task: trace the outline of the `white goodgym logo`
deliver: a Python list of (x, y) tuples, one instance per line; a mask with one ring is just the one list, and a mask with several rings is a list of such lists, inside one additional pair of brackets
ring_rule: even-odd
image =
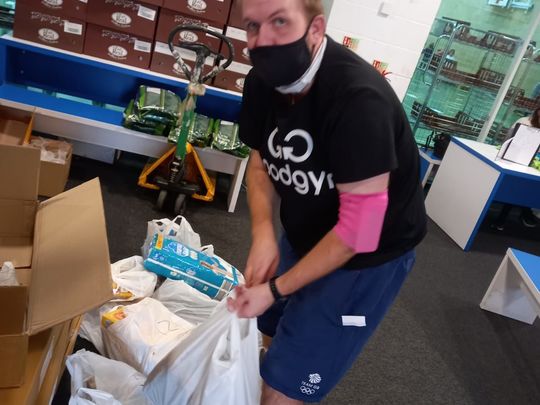
[[(309, 194), (311, 190), (314, 196), (320, 195), (323, 186), (326, 182), (328, 189), (333, 189), (335, 186), (332, 178), (332, 174), (322, 171), (318, 174), (312, 171), (305, 172), (301, 170), (291, 170), (291, 164), (287, 163), (283, 165), (270, 163), (265, 159), (262, 160), (265, 165), (269, 175), (274, 181), (279, 182), (286, 186), (293, 186), (296, 192), (303, 195)], [(300, 138), (305, 142), (306, 146), (305, 151), (301, 154), (297, 154), (293, 146), (278, 145), (273, 142), (279, 128), (275, 128), (270, 135), (267, 143), (268, 149), (272, 157), (281, 161), (292, 162), (293, 168), (295, 163), (301, 163), (307, 160), (311, 155), (313, 151), (313, 140), (311, 136), (307, 131), (300, 129), (295, 129), (289, 132), (284, 138), (284, 142), (288, 143), (294, 138)]]
[(45, 28), (43, 28), (38, 30), (38, 34), (41, 39), (46, 42), (53, 43), (57, 42), (59, 38), (59, 34), (55, 31), (51, 29)]

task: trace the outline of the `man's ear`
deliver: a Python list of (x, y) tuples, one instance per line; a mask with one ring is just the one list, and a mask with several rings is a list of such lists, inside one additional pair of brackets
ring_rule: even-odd
[(315, 44), (319, 44), (322, 40), (325, 34), (326, 26), (326, 20), (324, 15), (321, 14), (314, 17), (311, 23), (309, 31), (312, 38)]

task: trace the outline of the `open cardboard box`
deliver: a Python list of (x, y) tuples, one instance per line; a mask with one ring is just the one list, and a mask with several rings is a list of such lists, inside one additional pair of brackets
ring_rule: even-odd
[(33, 148), (0, 144), (0, 263), (11, 260), (16, 268), (19, 286), (0, 286), (0, 306), (2, 313), (0, 322), (0, 387), (20, 386), (24, 381), (24, 366), (28, 348), (29, 337), (101, 305), (112, 298), (110, 263), (104, 213), (99, 180), (95, 179), (40, 203), (37, 198), (40, 158), (40, 151)]
[[(40, 167), (38, 194), (42, 196), (52, 197), (64, 191), (69, 174), (72, 156), (72, 145), (67, 142), (43, 138), (43, 147), (48, 151), (58, 153), (58, 151), (62, 151), (66, 152), (66, 158), (64, 163), (41, 160)], [(32, 141), (35, 139), (32, 136)]]

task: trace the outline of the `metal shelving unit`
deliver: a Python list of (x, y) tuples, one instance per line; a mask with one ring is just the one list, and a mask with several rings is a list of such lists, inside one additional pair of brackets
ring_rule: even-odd
[[(471, 139), (477, 138), (489, 114), (498, 92), (509, 69), (514, 55), (522, 43), (521, 39), (492, 31), (483, 31), (475, 29), (465, 22), (442, 18), (434, 21), (427, 44), (418, 63), (403, 103), (418, 144), (423, 145), (431, 132), (443, 132)], [(523, 63), (523, 68), (519, 70), (506, 97), (499, 119), (490, 131), (487, 141), (491, 143), (499, 143), (505, 136), (511, 119), (515, 117), (517, 111), (530, 111), (536, 102), (521, 87), (523, 80), (537, 66), (535, 48), (530, 45)]]

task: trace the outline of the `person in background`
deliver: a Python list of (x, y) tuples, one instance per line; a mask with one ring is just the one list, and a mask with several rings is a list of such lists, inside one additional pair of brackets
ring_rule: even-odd
[[(395, 299), (415, 261), (414, 248), (426, 234), (426, 217), (423, 193), (419, 177), (419, 153), (404, 111), (398, 98), (384, 77), (366, 61), (325, 35), (326, 24), (321, 0), (242, 0), (242, 11), (253, 68), (246, 78), (239, 126), (241, 140), (252, 148), (247, 171), (247, 189), (251, 220), (252, 242), (245, 269), (246, 286), (236, 288), (236, 298), (228, 299), (229, 309), (242, 317), (258, 317), (258, 325), (262, 333), (273, 338), (260, 366), (264, 385), (261, 404), (300, 404), (304, 402), (320, 402), (334, 387), (353, 363)], [(273, 225), (273, 203), (278, 196), (283, 235), (278, 240)]]
[[(536, 128), (540, 128), (540, 105), (538, 105), (530, 116), (523, 117), (519, 119), (513, 124), (509, 130), (505, 140), (510, 138), (513, 134), (515, 128), (517, 124), (531, 126)], [(533, 228), (538, 225), (537, 211), (527, 207), (521, 207), (521, 212), (520, 217), (522, 224), (526, 227)], [(510, 213), (514, 205), (510, 204), (504, 204), (496, 220), (491, 227), (500, 231), (504, 230), (505, 224)]]

